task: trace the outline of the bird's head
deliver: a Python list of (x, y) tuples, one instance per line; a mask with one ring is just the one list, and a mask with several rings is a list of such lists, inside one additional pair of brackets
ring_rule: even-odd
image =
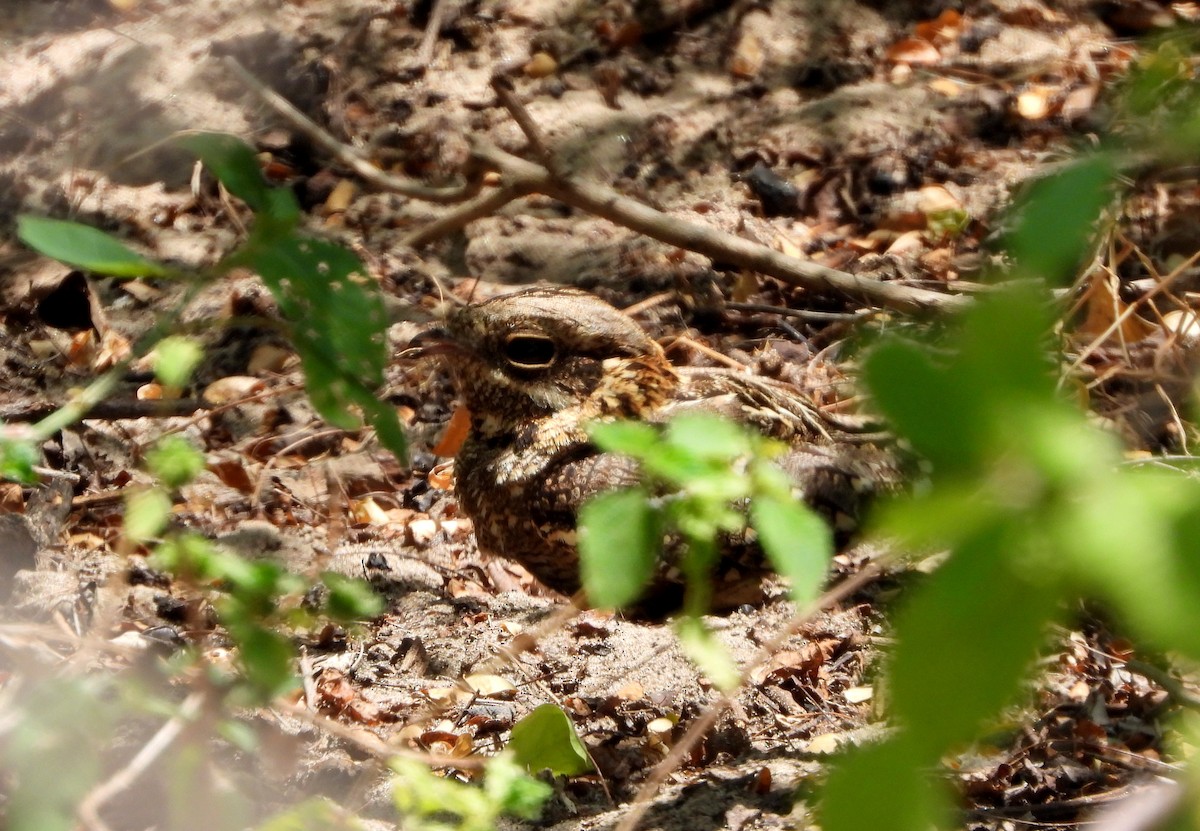
[(486, 434), (510, 432), (522, 423), (574, 410), (582, 420), (606, 417), (637, 417), (647, 415), (670, 396), (678, 380), (660, 346), (628, 316), (587, 292), (560, 288), (532, 288), (455, 309), (448, 314), (443, 328), (419, 337), (424, 352), (442, 354), (477, 429)]

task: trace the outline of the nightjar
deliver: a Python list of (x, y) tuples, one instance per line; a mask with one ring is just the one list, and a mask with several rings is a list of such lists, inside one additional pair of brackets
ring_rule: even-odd
[[(852, 530), (870, 494), (895, 487), (900, 475), (891, 454), (820, 412), (794, 386), (732, 370), (672, 366), (662, 348), (634, 320), (593, 295), (573, 289), (538, 287), (457, 308), (449, 313), (443, 328), (419, 336), (411, 353), (443, 356), (470, 417), (470, 430), (455, 461), (455, 491), (462, 510), (473, 522), (480, 549), (519, 562), (547, 586), (570, 596), (580, 589), (575, 520), (580, 505), (598, 493), (639, 483), (637, 463), (622, 456), (601, 452), (589, 442), (585, 426), (593, 420), (636, 419), (659, 423), (687, 410), (725, 416), (789, 444), (789, 449), (778, 461), (808, 503), (842, 531)], [(757, 585), (766, 567), (760, 554), (745, 542), (723, 553), (717, 574), (734, 574), (742, 584)], [(668, 553), (648, 597), (665, 610), (676, 604), (681, 589)], [(744, 601), (743, 592), (717, 592), (733, 606)]]

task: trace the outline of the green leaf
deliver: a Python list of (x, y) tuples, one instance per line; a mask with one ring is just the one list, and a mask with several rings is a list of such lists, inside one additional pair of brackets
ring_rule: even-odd
[(395, 408), (381, 401), (368, 391), (364, 390), (354, 396), (364, 413), (367, 423), (374, 429), (381, 444), (399, 459), (403, 460), (407, 458), (407, 439)]
[(156, 547), (151, 558), (152, 566), (159, 569), (168, 570), (187, 580), (206, 580), (211, 578), (216, 568), (214, 562), (218, 556), (216, 548), (211, 541), (195, 533), (185, 533), (177, 535), (173, 535)]
[(697, 413), (682, 415), (671, 420), (666, 431), (666, 439), (671, 444), (695, 458), (728, 461), (751, 453), (751, 442), (747, 429), (731, 421), (709, 414)]
[(515, 761), (511, 753), (506, 752), (489, 760), (486, 766), (484, 781), (484, 791), (497, 810), (503, 814), (529, 820), (537, 819), (545, 802), (553, 795), (553, 788), (548, 784), (531, 777), (522, 766)]
[(724, 692), (732, 692), (741, 684), (741, 676), (728, 650), (716, 638), (700, 617), (692, 615), (686, 615), (675, 620), (675, 628), (681, 647), (690, 660), (705, 674), (713, 685)]
[(1016, 262), (1016, 271), (1020, 274), (1058, 284), (1069, 283), (1081, 262), (1101, 211), (1113, 198), (1116, 170), (1112, 159), (1106, 155), (1098, 154), (1077, 160), (1058, 172), (1037, 181), (1028, 189), (1016, 210), (1016, 226), (1005, 246)]
[(126, 511), (124, 519), (124, 529), (126, 537), (135, 544), (145, 542), (159, 535), (166, 526), (171, 513), (172, 503), (167, 493), (160, 488), (151, 488), (134, 492), (126, 501)]
[(834, 767), (827, 780), (819, 807), (819, 826), (824, 831), (863, 831), (867, 829), (931, 829), (955, 827), (950, 821), (949, 796), (934, 787), (934, 778), (928, 769), (937, 760), (917, 752), (916, 748), (900, 737), (880, 744), (854, 749)]
[(946, 368), (935, 364), (925, 349), (913, 343), (894, 340), (874, 348), (866, 359), (863, 375), (874, 400), (887, 417), (895, 430), (909, 440), (918, 453), (928, 459), (940, 470), (950, 471), (975, 468), (986, 449), (980, 427), (984, 424), (980, 396), (971, 388), (964, 389)]
[(832, 532), (824, 520), (802, 503), (777, 499), (763, 495), (755, 498), (751, 504), (751, 523), (758, 534), (759, 541), (773, 568), (790, 581), (793, 600), (800, 605), (815, 599), (825, 581), (834, 549)]
[(204, 355), (203, 349), (197, 339), (183, 336), (169, 336), (160, 341), (155, 347), (153, 353), (153, 368), (155, 375), (161, 383), (169, 387), (178, 388), (185, 386)]
[(350, 622), (372, 618), (382, 613), (385, 607), (383, 601), (375, 591), (362, 580), (334, 572), (323, 572), (320, 578), (330, 592), (326, 604), (326, 610), (329, 615), (340, 622)]
[(387, 316), (377, 287), (365, 276), (361, 261), (351, 252), (330, 242), (302, 236), (254, 239), (235, 259), (257, 271), (271, 290), (285, 316), (294, 324), (292, 336), (304, 368), (310, 400), (325, 420), (344, 429), (356, 429), (361, 424), (356, 410), (365, 410), (389, 450), (404, 458), (403, 432), (393, 411), (379, 404), (372, 391), (381, 384), (388, 357), (386, 339)]
[(34, 469), (40, 458), (40, 454), (37, 447), (32, 441), (26, 440), (0, 437), (0, 477), (23, 484), (30, 485), (36, 483), (38, 477)]
[(147, 468), (167, 488), (176, 489), (191, 482), (205, 467), (204, 455), (188, 441), (177, 436), (168, 436), (159, 442), (146, 456)]
[(512, 751), (517, 762), (533, 773), (548, 768), (554, 775), (575, 776), (592, 771), (593, 765), (568, 716), (557, 705), (547, 703), (540, 706), (515, 724), (512, 729), (508, 749)]
[(264, 178), (255, 150), (235, 135), (211, 132), (200, 132), (183, 135), (176, 140), (178, 145), (197, 156), (213, 173), (230, 192), (244, 201), (271, 229), (272, 233), (286, 232), (295, 226), (300, 218), (299, 205), (290, 190), (272, 187)]
[(652, 577), (662, 542), (663, 528), (660, 515), (649, 503), (649, 495), (644, 489), (636, 488), (602, 494), (588, 501), (579, 513), (579, 546), (582, 582), (590, 602), (601, 607), (618, 608), (636, 600)]
[(82, 798), (112, 772), (105, 766), (98, 748), (107, 746), (123, 715), (119, 707), (121, 697), (111, 678), (54, 676), (47, 673), (30, 673), (17, 685), (9, 684), (6, 690), (4, 740), (0, 742), (0, 768), (6, 772), (4, 827), (13, 831), (72, 831), (80, 826), (76, 813)]
[(231, 634), (239, 646), (241, 663), (248, 679), (264, 698), (270, 699), (295, 687), (298, 681), (292, 670), (294, 653), (291, 643), (278, 633), (258, 625), (230, 626)]
[(896, 619), (897, 646), (892, 660), (891, 689), (895, 717), (932, 757), (954, 744), (971, 740), (980, 725), (1012, 700), (1049, 627), (1059, 613), (1060, 595), (1055, 581), (1035, 572), (1037, 559), (1027, 552), (1036, 541), (1029, 538), (1027, 521), (1022, 517), (999, 524), (962, 543), (948, 560), (910, 598)]
[(254, 831), (335, 831), (357, 831), (366, 827), (360, 819), (349, 814), (345, 809), (326, 797), (312, 797), (275, 815), (256, 827)]
[(1105, 598), (1119, 613), (1122, 620), (1151, 643), (1195, 657), (1200, 655), (1200, 558), (1196, 554), (1196, 540), (1200, 538), (1200, 484), (1190, 477), (1161, 471), (1124, 469), (1102, 481), (1079, 484), (1077, 497), (1055, 515), (1051, 531), (1057, 550), (1073, 568), (1077, 581)]
[(651, 454), (661, 440), (659, 430), (652, 425), (636, 421), (617, 421), (613, 422), (594, 422), (588, 425), (588, 433), (593, 442), (604, 451), (627, 455), (637, 459), (642, 459)]
[(18, 236), (27, 245), (42, 254), (72, 266), (101, 274), (127, 278), (168, 276), (168, 270), (163, 266), (139, 255), (112, 237), (92, 227), (78, 223), (21, 214), (18, 218)]

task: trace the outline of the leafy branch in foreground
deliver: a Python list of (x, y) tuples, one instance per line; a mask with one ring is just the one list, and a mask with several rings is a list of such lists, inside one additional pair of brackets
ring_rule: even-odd
[[(952, 804), (933, 773), (942, 757), (976, 739), (987, 722), (1015, 700), (1052, 623), (1063, 620), (1071, 600), (1099, 597), (1146, 645), (1200, 660), (1200, 565), (1194, 544), (1200, 525), (1200, 482), (1179, 472), (1122, 466), (1122, 448), (1114, 436), (1092, 425), (1080, 409), (1057, 392), (1058, 361), (1050, 347), (1056, 311), (1049, 289), (1039, 279), (1013, 282), (986, 295), (949, 331), (928, 344), (894, 339), (876, 346), (864, 362), (864, 380), (875, 402), (896, 429), (933, 467), (928, 487), (890, 507), (880, 519), (881, 530), (910, 550), (948, 549), (951, 556), (905, 602), (895, 621), (897, 646), (889, 662), (890, 716), (900, 730), (885, 742), (847, 755), (832, 772), (823, 794), (821, 826), (829, 831), (848, 831), (870, 827), (927, 828), (946, 823)], [(1112, 199), (1114, 175), (1108, 156), (1086, 156), (1033, 187), (1009, 245), (1017, 275), (1062, 279), (1075, 273), (1099, 215)]]
[[(293, 193), (287, 188), (270, 186), (262, 174), (253, 150), (235, 136), (217, 133), (191, 133), (177, 139), (177, 143), (200, 158), (230, 192), (244, 201), (257, 218), (244, 243), (201, 274), (189, 274), (142, 256), (99, 230), (77, 223), (25, 215), (18, 219), (18, 237), (33, 249), (78, 268), (120, 278), (168, 278), (198, 281), (213, 279), (238, 266), (257, 271), (272, 292), (289, 325), (290, 337), (300, 356), (311, 401), (325, 421), (344, 429), (358, 429), (361, 415), (374, 428), (382, 444), (399, 458), (406, 457), (405, 436), (394, 411), (376, 397), (388, 358), (385, 339), (386, 315), (381, 296), (367, 278), (361, 261), (347, 249), (299, 230), (302, 213)], [(0, 470), (21, 473), (28, 451), (13, 446), (23, 439), (6, 438), (0, 446)], [(45, 431), (35, 428), (31, 443)], [(58, 426), (62, 419), (53, 416), (47, 420)], [(72, 419), (83, 415), (71, 410)]]
[(774, 570), (789, 579), (792, 596), (801, 604), (815, 597), (824, 581), (833, 549), (832, 534), (825, 521), (793, 496), (791, 480), (771, 461), (784, 447), (742, 426), (711, 415), (683, 415), (662, 426), (636, 422), (596, 423), (590, 429), (593, 440), (603, 450), (636, 458), (646, 479), (641, 487), (602, 494), (588, 502), (579, 514), (581, 575), (590, 603), (617, 608), (634, 602), (650, 583), (662, 556), (665, 538), (679, 540), (678, 564), (686, 579), (685, 616), (679, 623), (682, 644), (718, 686), (727, 690), (739, 682), (735, 666), (699, 620), (710, 609), (715, 565), (722, 539), (754, 533)]

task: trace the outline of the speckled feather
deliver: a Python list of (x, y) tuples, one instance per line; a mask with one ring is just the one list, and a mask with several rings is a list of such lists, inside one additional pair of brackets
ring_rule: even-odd
[[(598, 493), (638, 483), (637, 465), (627, 458), (599, 452), (587, 439), (584, 425), (595, 419), (636, 418), (660, 423), (683, 411), (706, 411), (732, 418), (792, 446), (780, 461), (803, 497), (844, 531), (855, 524), (866, 496), (896, 484), (899, 474), (889, 454), (873, 445), (860, 443), (831, 423), (795, 389), (780, 382), (726, 370), (672, 367), (660, 346), (629, 317), (590, 294), (568, 289), (534, 288), (457, 309), (449, 315), (442, 344), (460, 394), (471, 415), (471, 430), (455, 462), (457, 496), (483, 550), (519, 561), (545, 584), (568, 595), (580, 589), (574, 518), (583, 502)], [(760, 553), (741, 544), (723, 555), (720, 571), (742, 574), (762, 569)], [(655, 593), (674, 594), (671, 563), (665, 560)]]

